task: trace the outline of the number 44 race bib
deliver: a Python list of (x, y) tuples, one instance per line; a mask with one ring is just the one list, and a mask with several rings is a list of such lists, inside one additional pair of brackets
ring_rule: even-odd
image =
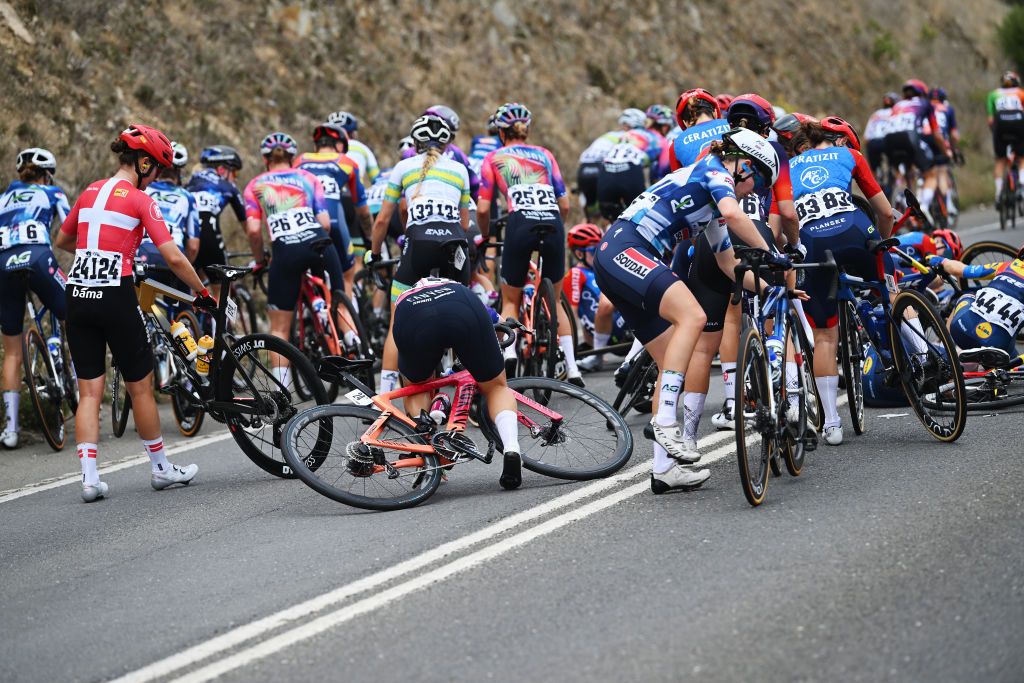
[(68, 284), (72, 285), (94, 287), (102, 287), (118, 285), (120, 281), (122, 265), (122, 254), (118, 252), (99, 250), (80, 249), (76, 251), (76, 255), (68, 276)]

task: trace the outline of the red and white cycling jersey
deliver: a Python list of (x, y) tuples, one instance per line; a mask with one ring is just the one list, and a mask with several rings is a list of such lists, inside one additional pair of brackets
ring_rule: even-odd
[(119, 284), (120, 277), (131, 275), (136, 251), (145, 233), (158, 247), (172, 239), (158, 206), (150, 196), (134, 187), (129, 181), (117, 178), (108, 178), (91, 183), (81, 194), (61, 227), (61, 232), (76, 236), (76, 256), (68, 277), (68, 284), (83, 286), (111, 286)]

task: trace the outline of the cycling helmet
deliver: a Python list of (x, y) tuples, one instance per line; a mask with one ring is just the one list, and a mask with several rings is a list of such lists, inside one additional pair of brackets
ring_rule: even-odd
[(334, 123), (326, 122), (319, 125), (313, 130), (312, 135), (314, 142), (324, 139), (331, 139), (335, 144), (339, 143), (342, 144), (343, 152), (347, 154), (349, 147), (349, 138), (347, 133), (343, 127)]
[(944, 88), (940, 87), (934, 87), (931, 91), (930, 96), (932, 100), (936, 100), (941, 102), (945, 102), (948, 98), (947, 93)]
[(16, 162), (16, 171), (21, 172), (27, 165), (33, 165), (40, 169), (42, 169), (54, 174), (56, 169), (56, 159), (52, 152), (42, 148), (29, 148), (22, 151), (17, 155)]
[(173, 158), (172, 162), (174, 167), (179, 169), (184, 167), (187, 163), (189, 158), (187, 148), (183, 145), (177, 142), (172, 141), (171, 146), (173, 154)]
[(146, 153), (158, 164), (165, 167), (171, 167), (173, 163), (173, 151), (169, 139), (160, 131), (154, 128), (138, 124), (130, 124), (119, 136), (120, 140), (126, 143), (129, 148)]
[(408, 149), (415, 149), (415, 142), (412, 137), (406, 136), (401, 139), (398, 144), (398, 148), (399, 152), (403, 152)]
[(260, 147), (260, 154), (267, 157), (274, 149), (283, 149), (289, 156), (295, 156), (298, 151), (296, 141), (289, 135), (282, 132), (275, 132), (266, 136), (262, 141)]
[(797, 112), (793, 112), (779, 118), (773, 123), (772, 127), (780, 137), (786, 140), (790, 140), (803, 124), (809, 122), (817, 122), (816, 118)]
[(429, 114), (435, 115), (445, 120), (453, 134), (459, 130), (460, 124), (460, 119), (457, 113), (449, 107), (442, 105), (434, 105), (423, 112), (424, 115)]
[(410, 131), (410, 136), (415, 143), (417, 148), (431, 146), (444, 146), (452, 140), (452, 133), (447, 121), (437, 115), (431, 114), (425, 114), (414, 121)]
[(590, 223), (574, 225), (567, 233), (567, 238), (568, 246), (572, 249), (582, 249), (594, 246), (600, 242), (603, 237), (603, 231), (597, 226)]
[(346, 132), (350, 134), (358, 130), (358, 121), (354, 115), (346, 111), (337, 111), (330, 114), (327, 119), (327, 122), (339, 125), (346, 130)]
[(890, 108), (897, 102), (901, 99), (900, 95), (894, 91), (890, 91), (885, 94), (882, 99), (883, 107)]
[(222, 145), (216, 145), (202, 149), (200, 156), (200, 163), (207, 167), (225, 166), (232, 169), (239, 170), (243, 167), (242, 160), (238, 152), (233, 147)]
[(918, 79), (909, 79), (903, 84), (902, 89), (905, 94), (909, 90), (915, 94), (921, 96), (928, 96), (928, 87), (924, 82)]
[(741, 119), (753, 117), (759, 125), (751, 128), (762, 134), (766, 133), (775, 119), (775, 114), (770, 103), (758, 95), (750, 93), (738, 96), (730, 103), (726, 116), (730, 126), (737, 127)]
[(497, 133), (498, 128), (496, 124), (496, 114), (491, 113), (487, 120), (487, 130), (489, 134), (494, 135)]
[(716, 100), (718, 103), (721, 110), (727, 110), (731, 103), (734, 98), (731, 94), (723, 93), (716, 96)]
[(649, 106), (645, 113), (646, 117), (652, 121), (657, 125), (670, 126), (674, 123), (673, 111), (669, 106), (661, 104), (656, 104)]
[(932, 239), (941, 239), (948, 251), (946, 255), (948, 258), (959, 259), (963, 253), (963, 245), (961, 240), (954, 230), (942, 229), (936, 229), (931, 234)]
[(764, 138), (751, 130), (740, 128), (734, 128), (721, 137), (725, 144), (723, 155), (750, 159), (759, 173), (764, 179), (769, 187), (774, 184), (778, 178), (780, 162), (775, 148)]
[(495, 124), (500, 129), (510, 128), (514, 123), (521, 122), (528, 126), (532, 124), (532, 116), (530, 112), (524, 105), (517, 103), (506, 103), (500, 107), (495, 113)]
[(1001, 80), (1003, 87), (1020, 87), (1020, 77), (1015, 71), (1009, 70), (1003, 73)]
[(635, 108), (627, 108), (621, 113), (618, 119), (618, 124), (634, 128), (641, 128), (645, 126), (647, 117), (643, 111)]
[(827, 133), (826, 137), (833, 140), (841, 136), (845, 136), (848, 141), (848, 146), (858, 151), (861, 149), (858, 135), (852, 126), (842, 118), (837, 116), (827, 116), (821, 120), (821, 126)]
[(716, 119), (720, 117), (721, 111), (720, 105), (714, 96), (708, 91), (702, 88), (697, 88), (682, 92), (676, 102), (675, 114), (676, 122), (681, 128), (686, 129), (686, 124), (683, 119), (683, 114), (687, 107), (692, 105), (693, 108), (703, 108)]

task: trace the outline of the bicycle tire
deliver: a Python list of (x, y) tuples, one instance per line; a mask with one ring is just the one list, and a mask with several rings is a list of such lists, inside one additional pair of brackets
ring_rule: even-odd
[(852, 301), (839, 301), (840, 319), (839, 343), (841, 362), (843, 369), (849, 409), (855, 434), (862, 435), (866, 430), (863, 381), (863, 351), (866, 334), (859, 316)]
[(552, 283), (546, 278), (542, 278), (532, 302), (533, 310), (533, 316), (535, 352), (533, 356), (533, 369), (531, 376), (552, 378), (556, 377), (556, 367), (559, 355), (556, 304)]
[[(299, 479), (320, 494), (337, 502), (363, 509), (382, 511), (405, 509), (421, 504), (436, 492), (442, 477), (442, 468), (436, 453), (417, 455), (396, 451), (398, 459), (422, 458), (422, 466), (409, 482), (411, 490), (391, 497), (365, 496), (366, 483), (371, 481), (379, 488), (391, 481), (398, 481), (401, 477), (389, 478), (385, 470), (360, 475), (352, 470), (361, 466), (383, 466), (375, 456), (373, 463), (359, 463), (351, 455), (347, 446), (359, 443), (359, 438), (382, 413), (376, 410), (345, 404), (335, 404), (312, 407), (296, 415), (287, 425), (282, 443), (286, 460)], [(396, 432), (397, 436), (383, 435), (384, 440), (412, 439), (417, 443), (426, 443), (412, 428), (392, 416), (385, 421), (386, 428)], [(364, 483), (364, 495), (338, 486), (342, 477), (351, 478), (353, 487), (360, 481)], [(316, 448), (327, 453), (316, 468), (309, 467), (310, 455)], [(380, 449), (379, 458), (386, 458), (386, 451)], [(335, 457), (340, 461), (334, 465)]]
[(625, 379), (613, 403), (613, 408), (617, 410), (621, 416), (625, 417), (631, 409), (641, 414), (649, 413), (652, 409), (653, 389), (653, 384), (657, 382), (659, 369), (646, 349), (640, 352), (633, 360)]
[[(965, 248), (959, 260), (968, 265), (991, 263), (1004, 260), (1012, 260), (1016, 258), (1017, 250), (1010, 245), (999, 241), (987, 240), (974, 243)], [(984, 280), (971, 280), (960, 277), (959, 281), (961, 289), (967, 289), (983, 287), (987, 284)]]
[[(289, 342), (313, 363), (334, 354), (326, 340), (327, 334), (334, 334), (334, 329), (326, 330), (321, 333), (317, 331), (313, 318), (315, 313), (304, 296), (300, 298), (291, 322)], [(334, 403), (338, 395), (340, 385), (336, 382), (330, 382), (325, 384), (328, 402)], [(297, 393), (304, 400), (312, 399), (312, 393), (301, 382), (297, 382)]]
[[(738, 465), (743, 492), (750, 506), (759, 506), (765, 500), (772, 455), (772, 440), (764, 437), (760, 423), (765, 420), (774, 421), (769, 414), (770, 390), (768, 360), (762, 340), (756, 328), (751, 327), (743, 332), (740, 342), (735, 390), (735, 427)], [(752, 463), (750, 455), (757, 455)]]
[(124, 385), (124, 381), (116, 365), (112, 365), (111, 396), (111, 421), (112, 433), (116, 438), (120, 438), (126, 430), (128, 419), (131, 409), (131, 398)]
[[(509, 380), (508, 386), (528, 398), (530, 393), (544, 393), (549, 397), (546, 406), (562, 415), (563, 421), (557, 433), (566, 440), (555, 444), (545, 443), (540, 434), (534, 435), (526, 425), (519, 423), (519, 437), (523, 466), (528, 470), (554, 478), (576, 481), (583, 481), (605, 477), (621, 469), (630, 459), (633, 449), (632, 435), (622, 416), (607, 402), (590, 392), (559, 380), (537, 377), (522, 377)], [(504, 452), (503, 444), (487, 409), (486, 401), (480, 398), (481, 429), (489, 440), (493, 442), (499, 452)], [(556, 447), (572, 442), (576, 444), (594, 443), (603, 455), (591, 450), (586, 459), (580, 454), (569, 455)], [(552, 425), (543, 414), (520, 401), (519, 414), (525, 415), (538, 424)], [(593, 417), (578, 418), (583, 406), (589, 406), (593, 411)], [(615, 443), (610, 449), (606, 446), (613, 436)], [(575, 407), (576, 413), (562, 408)], [(563, 459), (569, 464), (558, 464)], [(549, 451), (552, 445), (556, 450)]]
[[(232, 287), (232, 295), (236, 299), (239, 310), (236, 318), (236, 322), (230, 325), (234, 334), (239, 337), (260, 332), (255, 302), (250, 291), (243, 285), (236, 283)], [(234, 329), (237, 324), (239, 329)]]
[(1008, 390), (1005, 396), (1001, 397), (989, 398), (991, 385), (983, 378), (965, 378), (965, 389), (968, 402), (967, 411), (990, 411), (1013, 407), (1024, 404), (1024, 375), (1018, 372), (1010, 377), (1009, 385), (1012, 389)]
[(62, 378), (57, 375), (47, 344), (35, 327), (30, 327), (22, 336), (22, 356), (25, 379), (32, 401), (37, 413), (45, 440), (54, 451), (61, 451), (66, 441), (66, 422), (63, 406)]
[[(956, 348), (945, 325), (926, 298), (916, 291), (908, 290), (899, 293), (893, 301), (889, 326), (890, 342), (897, 370), (906, 395), (915, 414), (931, 435), (940, 441), (948, 443), (958, 440), (965, 428), (967, 415), (967, 403), (963, 377), (957, 358)], [(903, 314), (910, 306), (916, 310), (929, 347), (928, 362), (934, 364), (937, 376), (936, 397), (940, 396), (937, 388), (952, 382), (951, 407), (943, 408), (944, 401), (930, 407), (923, 402), (924, 397), (910, 377), (915, 371), (906, 352), (898, 324), (904, 319)], [(941, 425), (931, 412), (947, 412), (952, 414), (952, 424), (948, 427)], [(933, 345), (940, 345), (942, 349), (935, 349)]]
[[(805, 440), (810, 421), (808, 396), (812, 398), (816, 395), (810, 387), (814, 385), (812, 366), (807, 364), (811, 359), (808, 346), (803, 346), (806, 342), (800, 322), (796, 314), (791, 312), (789, 318), (790, 337), (794, 344), (794, 363), (798, 360), (797, 367), (797, 420), (794, 425), (789, 422), (786, 406), (780, 400), (780, 424), (785, 424), (786, 436), (782, 451), (783, 461), (790, 476), (797, 477), (801, 474), (806, 456)], [(782, 385), (788, 387), (788, 378), (784, 377)], [(788, 391), (785, 404), (789, 403)]]
[[(370, 271), (364, 268), (355, 275), (353, 287), (353, 294), (359, 302), (358, 309), (363, 328), (368, 337), (369, 347), (376, 359), (380, 359), (383, 354), (383, 349), (390, 325), (391, 309), (389, 301), (389, 292), (377, 288)], [(373, 311), (373, 300), (376, 292), (382, 292), (386, 300), (379, 317)]]
[[(229, 350), (240, 363), (245, 365), (261, 397), (270, 395), (276, 408), (268, 423), (263, 420), (268, 416), (251, 417), (225, 411), (225, 422), (243, 453), (259, 467), (270, 474), (283, 478), (292, 478), (296, 476), (280, 451), (282, 433), (288, 420), (307, 406), (295, 405), (312, 401), (317, 405), (327, 404), (327, 393), (312, 364), (298, 349), (285, 341), (269, 334), (254, 334), (233, 341)], [(282, 391), (270, 367), (270, 356), (265, 363), (257, 356), (261, 350), (282, 356), (289, 362), (293, 381), (286, 391)], [(218, 392), (219, 396), (240, 399), (234, 378), (238, 368), (233, 364), (226, 364), (220, 373)], [(304, 400), (295, 387), (301, 384), (311, 397)], [(265, 433), (270, 427), (270, 434)]]

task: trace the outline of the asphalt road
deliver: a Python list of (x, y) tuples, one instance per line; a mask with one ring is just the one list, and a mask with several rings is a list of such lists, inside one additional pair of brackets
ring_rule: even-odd
[[(1017, 491), (1024, 488), (1022, 409), (995, 415), (971, 414), (963, 438), (950, 446), (933, 441), (907, 409), (869, 410), (867, 434), (853, 437), (845, 407), (847, 443), (811, 453), (802, 477), (773, 479), (764, 506), (751, 510), (740, 490), (730, 434), (715, 435), (705, 418), (701, 444), (713, 476), (699, 492), (653, 496), (648, 485), (650, 448), (640, 434), (642, 418), (630, 419), (638, 442), (632, 462), (612, 479), (580, 484), (559, 482), (526, 472), (523, 489), (506, 493), (497, 486), (498, 466), (461, 465), (430, 502), (416, 509), (384, 514), (352, 510), (322, 497), (298, 482), (275, 480), (248, 462), (220, 426), (208, 421), (197, 441), (174, 439), (171, 460), (198, 463), (201, 472), (191, 487), (153, 492), (138, 439), (104, 436), (100, 455), (111, 490), (108, 500), (85, 506), (79, 499), (74, 453), (53, 454), (39, 441), (0, 458), (0, 681), (184, 680), (271, 681), (292, 680), (519, 680), (1024, 681), (1024, 513)], [(1001, 237), (990, 213), (965, 216), (965, 241)], [(611, 372), (587, 377), (598, 395), (612, 396)], [(721, 387), (715, 379), (708, 412), (721, 402)]]

